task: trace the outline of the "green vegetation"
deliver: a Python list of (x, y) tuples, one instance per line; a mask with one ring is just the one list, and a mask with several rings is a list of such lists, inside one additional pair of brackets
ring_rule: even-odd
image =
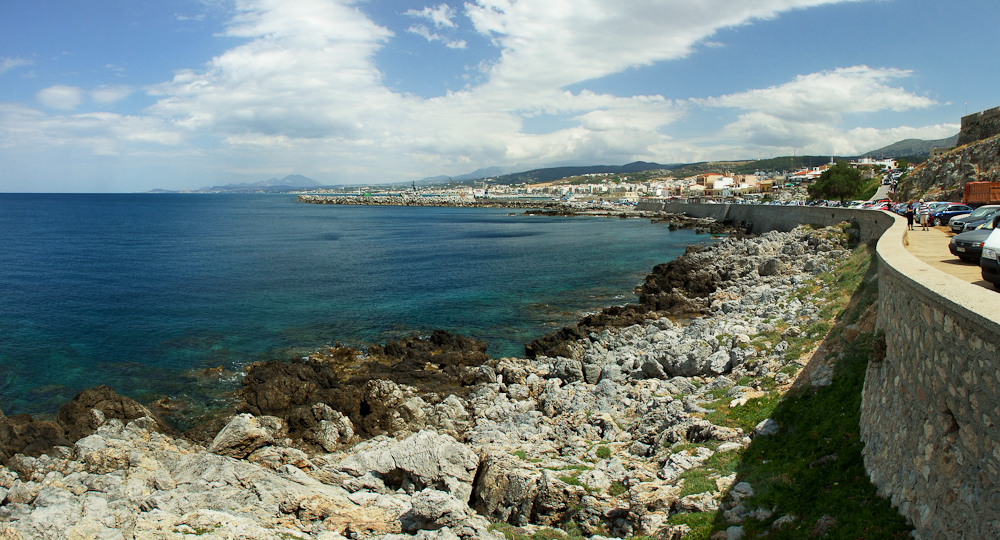
[(595, 452), (596, 456), (601, 459), (607, 459), (611, 457), (611, 449), (606, 446), (601, 445), (597, 448)]
[(867, 180), (863, 180), (862, 185), (861, 193), (858, 199), (867, 200), (873, 198), (881, 185), (881, 181), (879, 177), (875, 177)]
[(628, 487), (625, 487), (623, 483), (619, 481), (614, 481), (609, 489), (609, 494), (615, 497), (624, 493), (628, 491)]
[[(884, 352), (884, 343), (877, 334), (862, 331), (850, 341), (840, 337), (845, 325), (871, 326), (878, 289), (873, 246), (861, 245), (833, 271), (821, 275), (803, 287), (804, 292), (822, 299), (822, 316), (828, 320), (836, 319), (836, 325), (827, 334), (828, 322), (807, 326), (799, 337), (786, 339), (797, 350), (810, 350), (822, 341), (829, 360), (836, 359), (832, 385), (814, 390), (807, 385), (797, 386), (782, 397), (775, 392), (730, 409), (726, 398), (705, 406), (713, 411), (705, 417), (717, 425), (750, 429), (763, 418), (771, 417), (782, 427), (777, 434), (756, 438), (746, 450), (713, 455), (700, 467), (685, 472), (682, 496), (713, 489), (715, 479), (736, 472), (736, 482), (749, 482), (756, 494), (741, 501), (746, 509), (775, 509), (770, 516), (747, 517), (743, 525), (746, 538), (793, 539), (809, 538), (820, 517), (830, 515), (836, 520), (823, 539), (908, 539), (911, 528), (885, 499), (878, 497), (866, 474), (862, 461), (859, 423), (861, 395), (868, 358)], [(721, 513), (674, 514), (667, 523), (688, 525), (691, 529), (685, 540), (707, 540), (714, 532), (723, 531), (729, 526)], [(753, 346), (776, 343), (781, 337), (775, 332), (756, 338)], [(790, 514), (797, 518), (775, 530), (774, 521)], [(676, 445), (675, 451), (691, 451), (694, 445)], [(786, 369), (797, 372), (798, 367), (791, 363)]]
[(513, 452), (513, 455), (524, 461), (528, 460), (526, 451), (522, 450), (518, 450), (518, 451)]
[(696, 513), (679, 513), (670, 517), (667, 523), (671, 525), (688, 525), (692, 530), (684, 537), (687, 539), (708, 539), (714, 529), (716, 517), (713, 512), (700, 512)]
[[(755, 494), (741, 501), (746, 510), (765, 509), (775, 511), (747, 516), (743, 524), (746, 538), (792, 539), (809, 538), (819, 519), (830, 515), (835, 521), (823, 537), (829, 539), (908, 539), (911, 528), (886, 500), (878, 497), (864, 470), (859, 425), (861, 395), (868, 359), (884, 353), (884, 336), (871, 332), (878, 289), (873, 245), (860, 245), (835, 268), (801, 285), (798, 293), (803, 300), (810, 299), (819, 307), (821, 321), (803, 327), (799, 336), (786, 336), (789, 359), (818, 349), (825, 355), (812, 361), (826, 360), (833, 368), (832, 385), (818, 389), (802, 383), (782, 396), (772, 378), (742, 378), (737, 384), (759, 386), (765, 394), (732, 408), (723, 391), (710, 394), (718, 399), (702, 406), (710, 410), (703, 417), (717, 425), (752, 430), (762, 419), (771, 418), (781, 426), (777, 434), (756, 438), (748, 448), (713, 454), (701, 466), (681, 473), (681, 497), (717, 489), (717, 479), (736, 474), (735, 482), (749, 482)], [(677, 513), (668, 518), (667, 525), (687, 525), (691, 530), (683, 537), (688, 540), (705, 540), (730, 526), (721, 512)], [(543, 529), (529, 536), (508, 525), (494, 525), (510, 540), (553, 540), (582, 534), (572, 521), (559, 526), (564, 530)], [(779, 344), (787, 323), (773, 320), (774, 331), (754, 337), (751, 345), (763, 351)], [(699, 447), (718, 448), (719, 440), (706, 443), (686, 443), (670, 446), (668, 451), (692, 453)], [(588, 467), (576, 465), (558, 469), (565, 472), (561, 480), (580, 485), (577, 476)], [(616, 482), (608, 491), (613, 497), (627, 493), (625, 486)], [(802, 367), (792, 362), (780, 371), (794, 376)], [(774, 530), (774, 521), (787, 515), (796, 518)], [(598, 445), (595, 454), (608, 447)], [(846, 227), (835, 234), (848, 234)], [(848, 331), (844, 326), (857, 325)]]
[(494, 523), (489, 526), (488, 530), (493, 531), (497, 531), (503, 534), (507, 540), (562, 540), (568, 538), (581, 538), (584, 536), (576, 528), (577, 536), (568, 535), (568, 532), (551, 528), (546, 528), (540, 529), (532, 534), (528, 534), (521, 532), (518, 528), (506, 523)]
[(860, 197), (863, 187), (862, 172), (852, 167), (846, 162), (838, 161), (835, 165), (825, 170), (816, 182), (806, 188), (810, 199), (838, 199), (841, 203)]
[(715, 480), (722, 477), (728, 476), (735, 472), (740, 458), (740, 453), (734, 451), (713, 454), (699, 467), (683, 472), (680, 477), (683, 481), (680, 497), (718, 490)]
[(836, 526), (828, 533), (827, 538), (908, 538), (910, 529), (888, 501), (878, 497), (866, 474), (861, 455), (862, 445), (859, 432), (860, 400), (872, 337), (868, 332), (859, 336), (850, 346), (835, 368), (834, 384), (814, 392), (801, 391), (786, 398), (774, 411), (772, 416), (783, 428), (778, 434), (757, 439), (746, 451), (738, 468), (738, 481), (748, 481), (758, 492), (743, 503), (749, 508), (778, 508), (779, 512), (765, 520), (749, 519), (743, 524), (749, 538), (770, 529), (774, 520), (788, 513), (799, 518), (771, 534), (769, 538), (806, 538), (820, 517), (828, 514), (836, 518)]

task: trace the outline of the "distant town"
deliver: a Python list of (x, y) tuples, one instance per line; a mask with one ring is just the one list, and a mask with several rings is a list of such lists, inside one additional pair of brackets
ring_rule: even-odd
[[(816, 179), (834, 163), (830, 162), (817, 166), (803, 167), (790, 172), (758, 172), (747, 174), (735, 174), (723, 172), (707, 172), (681, 177), (673, 176), (669, 170), (652, 170), (633, 173), (588, 173), (545, 182), (501, 184), (494, 177), (459, 183), (453, 181), (435, 185), (419, 186), (413, 183), (407, 188), (400, 186), (357, 186), (332, 188), (320, 187), (293, 191), (302, 194), (352, 195), (367, 197), (398, 195), (436, 196), (475, 199), (509, 199), (538, 198), (585, 202), (634, 203), (647, 198), (707, 201), (714, 200), (781, 200), (805, 197), (805, 187)], [(861, 170), (865, 178), (883, 177), (885, 183), (895, 183), (910, 165), (906, 160), (865, 158), (859, 158), (849, 164)]]

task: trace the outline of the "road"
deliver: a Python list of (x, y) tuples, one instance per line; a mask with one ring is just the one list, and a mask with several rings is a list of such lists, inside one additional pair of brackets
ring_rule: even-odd
[(995, 291), (994, 286), (988, 282), (984, 281), (979, 266), (973, 263), (964, 261), (951, 254), (948, 246), (952, 235), (946, 226), (932, 227), (927, 231), (920, 230), (919, 225), (915, 225), (915, 231), (909, 231), (907, 236), (908, 242), (906, 246), (909, 252), (922, 261), (935, 268), (968, 282)]
[(873, 201), (883, 199), (888, 199), (891, 188), (891, 185), (881, 185), (874, 196), (869, 200)]

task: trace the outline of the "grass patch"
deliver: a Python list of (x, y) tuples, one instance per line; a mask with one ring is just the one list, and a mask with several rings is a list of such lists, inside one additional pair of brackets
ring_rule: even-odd
[(607, 459), (611, 457), (611, 449), (606, 446), (601, 445), (596, 449), (595, 454), (598, 458), (603, 459)]
[(524, 461), (528, 460), (526, 451), (522, 450), (518, 450), (518, 451), (513, 452), (513, 455)]
[(618, 481), (614, 481), (609, 489), (609, 494), (614, 497), (616, 497), (628, 491), (628, 488), (624, 486), (622, 482)]
[(507, 540), (562, 540), (567, 538), (567, 532), (560, 530), (549, 528), (540, 529), (532, 534), (526, 534), (521, 532), (518, 528), (506, 523), (494, 523), (488, 526), (488, 531), (496, 531), (502, 533)]
[(771, 393), (758, 398), (748, 399), (746, 404), (735, 407), (729, 407), (730, 399), (722, 399), (704, 406), (713, 411), (705, 415), (705, 419), (716, 425), (734, 428), (741, 428), (747, 433), (753, 430), (756, 425), (772, 415), (782, 397), (776, 393)]
[(701, 512), (697, 513), (681, 513), (673, 515), (667, 520), (667, 524), (672, 525), (688, 525), (692, 530), (684, 536), (684, 540), (708, 540), (712, 532), (716, 519), (715, 514), (711, 512)]
[[(736, 472), (736, 482), (746, 481), (754, 488), (755, 495), (742, 501), (746, 508), (775, 508), (774, 514), (763, 520), (747, 517), (743, 524), (746, 538), (791, 539), (808, 538), (820, 517), (829, 514), (837, 520), (824, 539), (908, 539), (912, 529), (885, 499), (879, 498), (863, 467), (859, 424), (861, 395), (865, 372), (872, 350), (885, 347), (874, 334), (861, 332), (851, 343), (843, 344), (840, 336), (843, 326), (859, 322), (877, 301), (874, 245), (860, 245), (834, 269), (820, 275), (797, 291), (803, 300), (813, 295), (823, 321), (805, 326), (799, 336), (787, 338), (787, 357), (793, 359), (819, 345), (825, 336), (842, 354), (834, 367), (833, 385), (813, 391), (807, 387), (780, 396), (776, 391), (748, 401), (746, 405), (729, 408), (730, 399), (719, 399), (704, 406), (712, 411), (704, 415), (711, 423), (750, 431), (764, 418), (773, 418), (782, 427), (776, 435), (756, 438), (746, 451), (715, 454), (700, 467), (683, 473), (682, 496), (715, 489), (715, 479)], [(705, 540), (728, 527), (721, 512), (682, 513), (671, 516), (667, 524), (687, 524), (692, 530), (684, 536), (685, 540)], [(778, 344), (787, 323), (777, 321), (774, 332), (754, 337), (752, 345), (760, 351)], [(776, 531), (770, 527), (776, 519), (791, 514), (799, 518)], [(768, 387), (768, 379), (740, 380), (739, 385)], [(792, 363), (779, 370), (793, 376), (802, 368)], [(676, 445), (672, 451), (687, 451), (698, 445)]]
[[(769, 415), (782, 427), (777, 434), (755, 439), (736, 466), (737, 482), (746, 481), (755, 489), (755, 495), (742, 501), (747, 508), (776, 508), (776, 512), (764, 521), (747, 517), (743, 525), (747, 538), (755, 538), (767, 531), (769, 540), (808, 538), (819, 518), (828, 514), (836, 518), (836, 524), (824, 537), (833, 539), (882, 538), (887, 539), (908, 538), (912, 529), (884, 498), (879, 498), (864, 469), (859, 425), (861, 396), (865, 373), (875, 339), (872, 333), (863, 333), (843, 347), (843, 354), (834, 367), (835, 375), (832, 385), (814, 391), (806, 389), (786, 394), (780, 402), (767, 398), (730, 410), (721, 404), (707, 416), (713, 423), (745, 428)], [(871, 246), (861, 245), (834, 271), (821, 275), (819, 280), (829, 285), (826, 295), (839, 319), (838, 326), (856, 323), (877, 300), (877, 282), (872, 278), (875, 272), (874, 251)], [(812, 334), (815, 338), (788, 340), (790, 345), (802, 348), (815, 345), (829, 329), (829, 323), (818, 323), (805, 328), (802, 335)], [(790, 513), (799, 518), (777, 530), (770, 529), (773, 521)], [(722, 531), (728, 526), (720, 518), (711, 527)], [(691, 532), (686, 539), (708, 538), (706, 534)], [(829, 337), (838, 340), (839, 328), (834, 328)]]
[(712, 454), (700, 467), (683, 472), (680, 477), (684, 482), (680, 493), (680, 497), (718, 490), (715, 480), (721, 477), (728, 476), (735, 472), (740, 458), (740, 452), (735, 451)]
[(772, 417), (783, 427), (777, 434), (756, 439), (746, 451), (738, 468), (738, 481), (748, 481), (757, 492), (743, 503), (749, 508), (777, 507), (780, 511), (763, 522), (750, 518), (743, 524), (749, 538), (770, 529), (774, 519), (786, 514), (795, 514), (799, 519), (769, 534), (772, 539), (807, 538), (819, 517), (829, 513), (837, 519), (837, 526), (828, 533), (827, 538), (908, 538), (911, 529), (886, 500), (878, 497), (864, 469), (859, 426), (861, 392), (873, 334), (861, 334), (837, 365), (834, 384), (814, 392), (803, 392), (786, 398), (773, 412)]

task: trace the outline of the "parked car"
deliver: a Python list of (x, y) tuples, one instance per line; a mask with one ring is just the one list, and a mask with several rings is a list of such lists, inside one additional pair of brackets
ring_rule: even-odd
[(998, 289), (1000, 289), (1000, 216), (996, 216), (990, 224), (993, 228), (991, 233), (984, 243), (980, 261), (980, 265), (983, 279), (988, 282), (992, 283)]
[(980, 229), (961, 233), (951, 238), (949, 245), (950, 252), (961, 259), (978, 264), (983, 251), (984, 244), (993, 231), (993, 223), (991, 222)]
[(926, 203), (931, 213), (940, 208), (947, 205), (954, 204), (958, 203), (954, 203), (945, 201), (935, 201)]
[(933, 226), (938, 226), (948, 223), (951, 217), (963, 214), (971, 214), (972, 208), (964, 204), (956, 203), (949, 203), (949, 204), (941, 206), (936, 209), (932, 209), (929, 219), (929, 224)]
[(974, 230), (987, 223), (991, 222), (994, 217), (1000, 215), (1000, 206), (994, 208), (987, 214), (979, 218), (973, 219), (972, 216), (959, 220), (962, 224), (962, 232)]
[(949, 225), (953, 232), (958, 233), (963, 232), (965, 223), (978, 220), (989, 219), (988, 216), (1000, 209), (1000, 205), (986, 205), (976, 209), (966, 216), (958, 215), (949, 220)]

